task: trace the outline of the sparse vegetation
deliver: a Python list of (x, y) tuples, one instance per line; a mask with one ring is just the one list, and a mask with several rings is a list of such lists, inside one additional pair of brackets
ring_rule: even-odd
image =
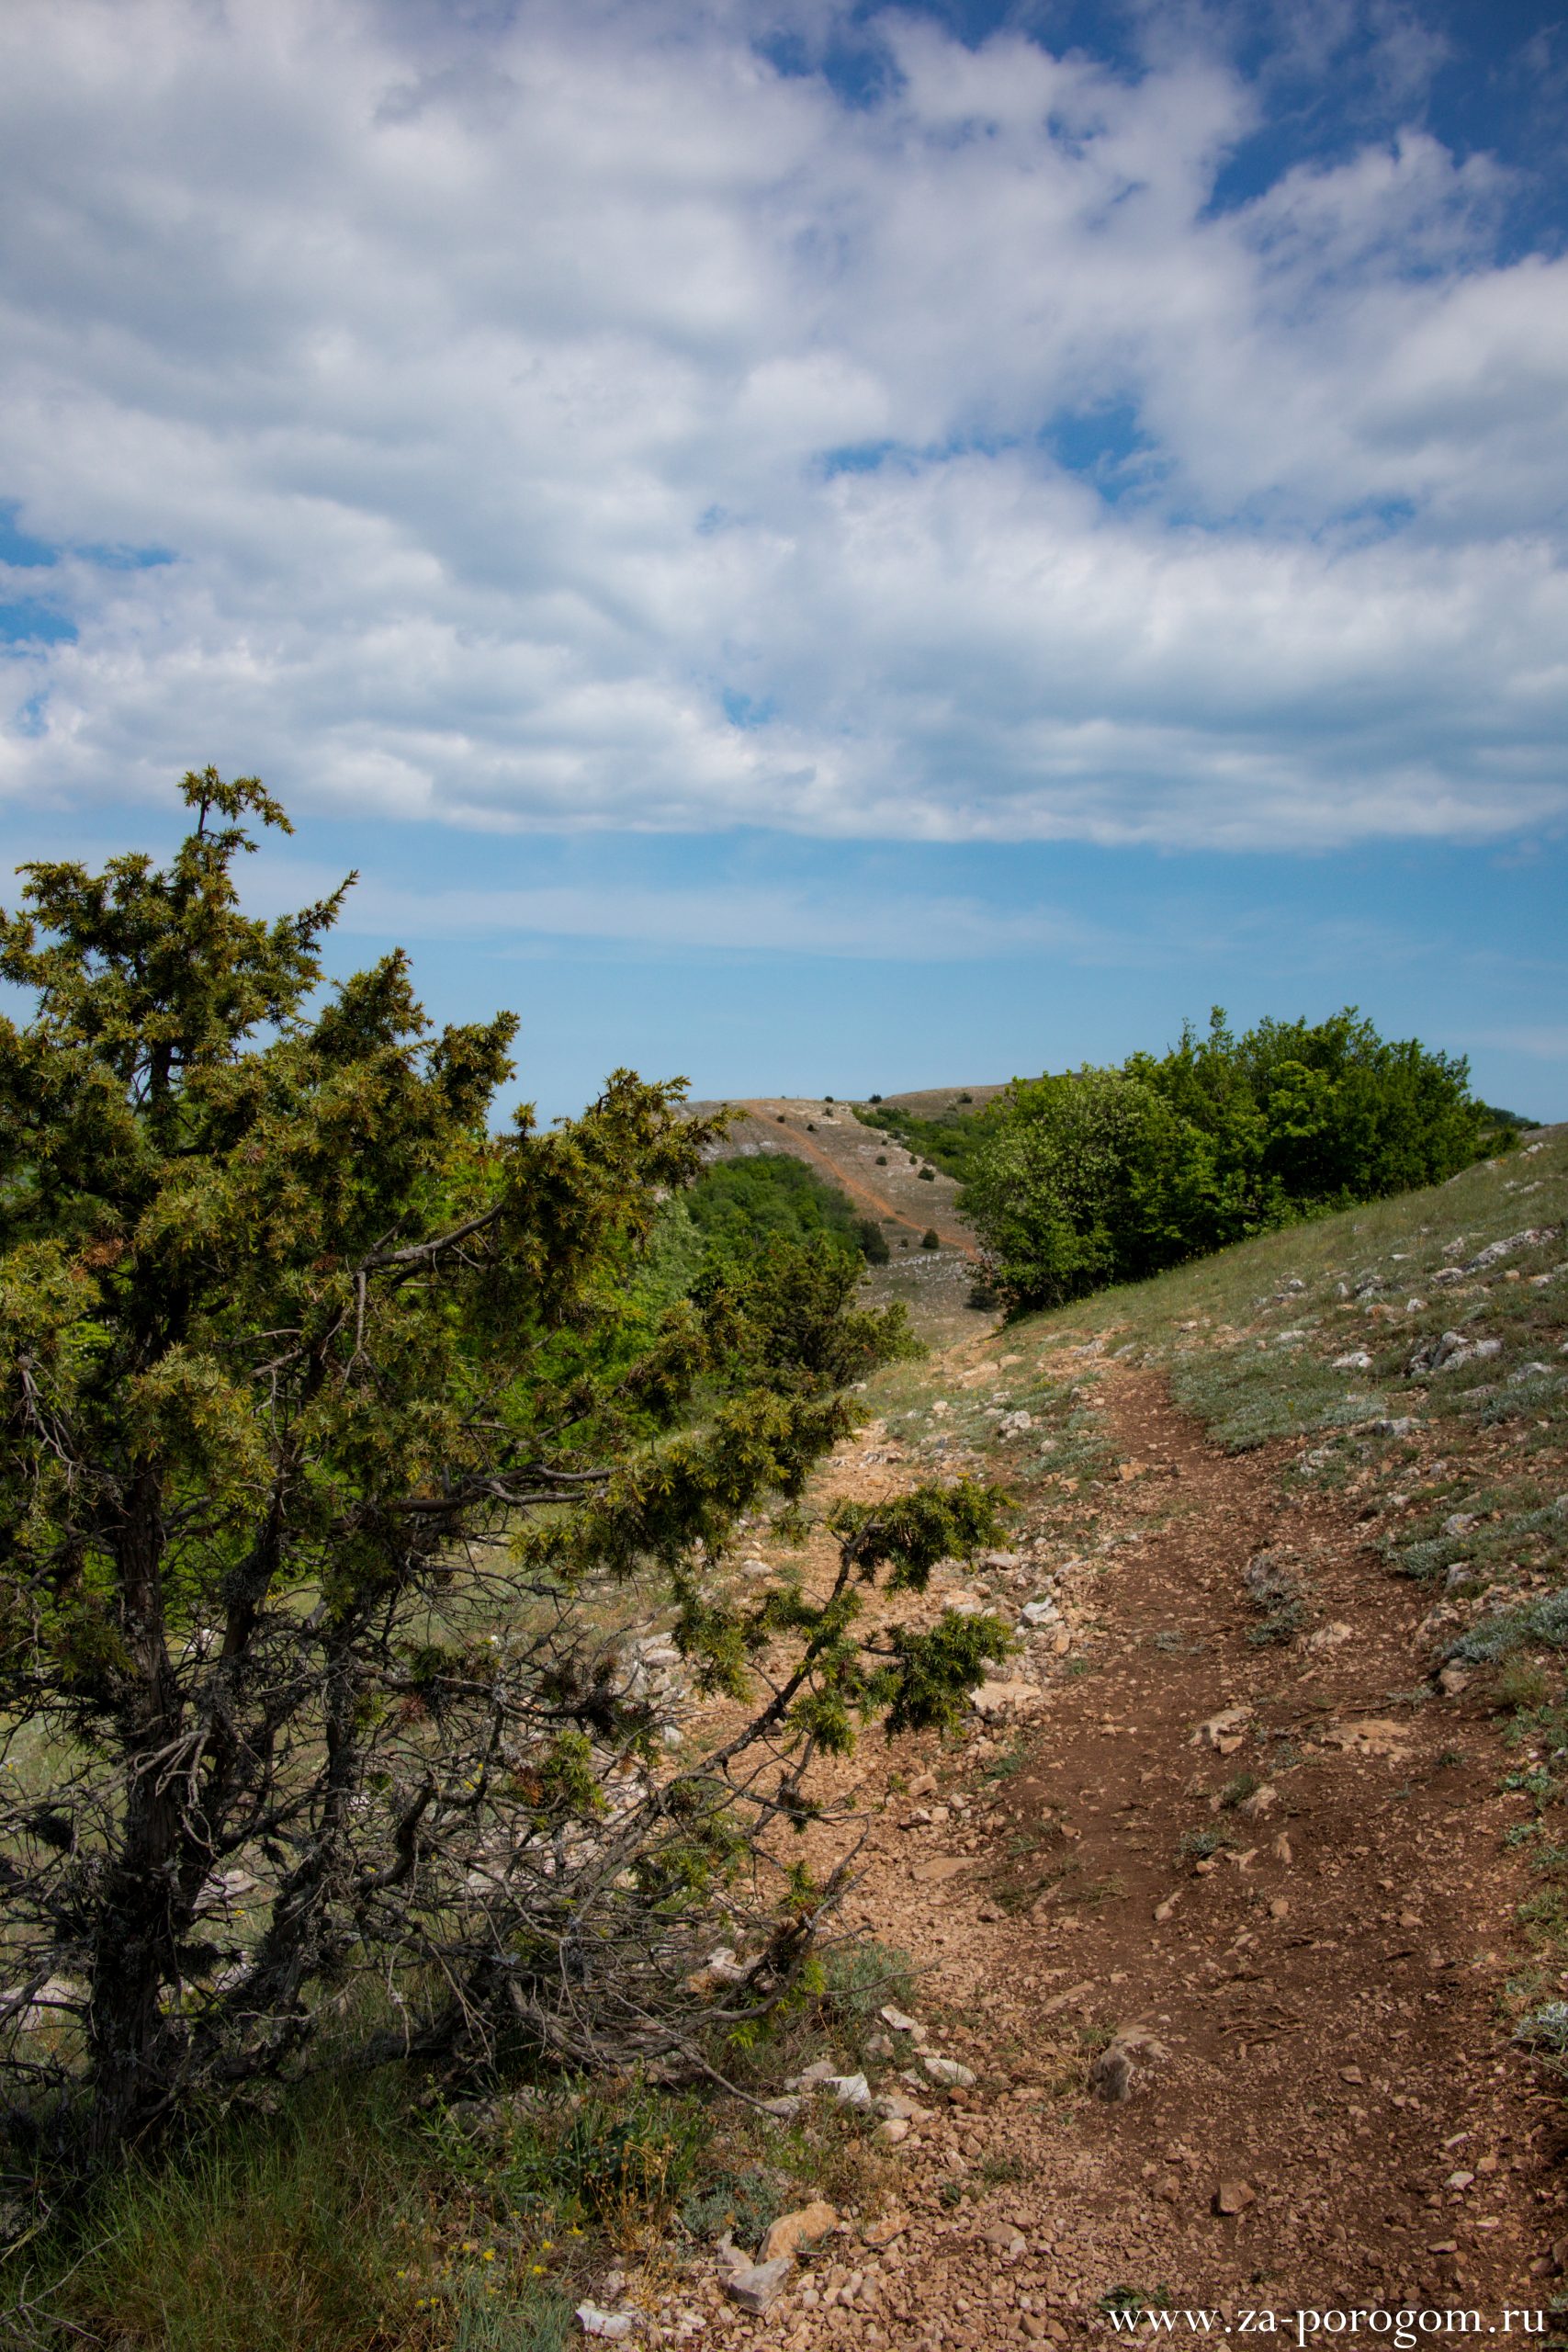
[(866, 1103), (854, 1105), (855, 1115), (865, 1125), (878, 1128), (903, 1145), (911, 1156), (963, 1183), (987, 1131), (992, 1107), (974, 1108), (972, 1094), (960, 1094), (953, 1107), (928, 1118), (899, 1105), (884, 1103), (879, 1096), (871, 1097)]

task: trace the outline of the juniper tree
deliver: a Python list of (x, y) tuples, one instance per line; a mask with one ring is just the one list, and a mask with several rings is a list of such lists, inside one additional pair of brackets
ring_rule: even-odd
[[(853, 1425), (852, 1384), (904, 1344), (897, 1317), (856, 1310), (854, 1263), (840, 1252), (773, 1249), (653, 1313), (635, 1278), (664, 1198), (694, 1177), (714, 1130), (683, 1112), (682, 1087), (617, 1072), (581, 1118), (541, 1131), (526, 1110), (491, 1130), (513, 1019), (431, 1029), (400, 953), (328, 989), (320, 954), (344, 892), (270, 924), (243, 913), (234, 880), (249, 819), (287, 825), (260, 784), (187, 775), (195, 827), (165, 869), (143, 855), (26, 866), (23, 911), (0, 918), (0, 976), (35, 999), (30, 1019), (0, 1023), (0, 2052), (17, 2114), (49, 2111), (98, 2157), (300, 2057), (329, 2005), (369, 1978), (400, 2047), (460, 2057), (511, 2035), (574, 2064), (710, 2064), (717, 2033), (761, 2014), (794, 1981), (835, 1892), (798, 1868), (788, 1829), (811, 1816), (810, 1762), (880, 1717), (895, 1727), (944, 1721), (1006, 1639), (996, 1621), (946, 1615), (921, 1634), (874, 1600), (996, 1535), (991, 1498), (964, 1482), (832, 1515), (830, 1575), (736, 1579), (729, 1554), (749, 1513), (797, 1510), (810, 1471)], [(626, 1595), (678, 1653), (707, 1727), (682, 1748), (626, 1634)], [(716, 1978), (696, 1966), (721, 1916), (743, 1957)]]

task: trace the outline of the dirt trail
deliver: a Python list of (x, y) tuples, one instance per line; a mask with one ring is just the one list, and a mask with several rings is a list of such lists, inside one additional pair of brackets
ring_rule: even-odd
[[(1506, 1751), (1472, 1698), (1411, 1697), (1427, 1662), (1412, 1638), (1424, 1603), (1371, 1554), (1351, 1501), (1285, 1488), (1285, 1447), (1227, 1458), (1171, 1407), (1158, 1374), (1110, 1367), (1101, 1396), (1127, 1474), (1105, 1488), (1090, 1610), (1006, 1778), (1008, 1732), (943, 1753), (931, 1742), (870, 1747), (846, 1775), (873, 1815), (857, 1916), (928, 1971), (919, 2002), (938, 2047), (976, 2071), (976, 2089), (919, 2094), (930, 2110), (897, 2151), (894, 2195), (908, 2222), (891, 2245), (818, 2273), (764, 2322), (723, 2319), (728, 2331), (800, 2352), (840, 2341), (915, 2347), (1062, 2341), (1083, 2324), (1109, 2326), (1098, 2300), (1117, 2290), (1197, 2309), (1473, 2305), (1494, 2322), (1504, 2304), (1544, 2304), (1553, 2241), (1564, 2255), (1562, 2097), (1510, 2043), (1495, 2006), (1526, 1876), (1501, 1835), (1529, 1806), (1499, 1790)], [(1321, 1643), (1265, 1645), (1242, 1577), (1259, 1550), (1281, 1547), (1309, 1583)], [(1088, 2090), (1089, 2064), (1111, 2030), (1134, 2024), (1160, 2045), (1134, 2055), (1130, 2097), (1109, 2104)], [(873, 1432), (839, 1458), (834, 1479), (863, 1494), (917, 1475), (887, 1464)], [(938, 1774), (925, 1825), (889, 1775)], [(1049, 1535), (1054, 1505), (1045, 1490), (1024, 1499), (1027, 1527)], [(1220, 1749), (1197, 1727), (1237, 1708)]]

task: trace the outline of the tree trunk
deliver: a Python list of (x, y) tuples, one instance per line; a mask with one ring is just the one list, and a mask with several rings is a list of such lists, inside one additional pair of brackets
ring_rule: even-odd
[(143, 1464), (134, 1474), (118, 1549), (122, 1631), (130, 1657), (130, 1688), (120, 1724), (121, 1823), (94, 1910), (88, 2032), (91, 2069), (90, 2146), (97, 2156), (154, 2127), (168, 2101), (185, 2037), (177, 2021), (165, 2015), (162, 1998), (178, 1978), (177, 1950), (190, 1922), (191, 1905), (181, 1894), (181, 1784), (166, 1757), (182, 1726), (183, 1708), (164, 1639), (162, 1493), (156, 1472)]

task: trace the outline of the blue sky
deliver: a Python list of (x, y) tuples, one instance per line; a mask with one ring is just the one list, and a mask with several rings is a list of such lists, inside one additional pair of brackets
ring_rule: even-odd
[(351, 864), (364, 877), (333, 952), (344, 967), (401, 938), (440, 1016), (518, 1008), (520, 1085), (549, 1114), (575, 1108), (616, 1063), (689, 1074), (697, 1091), (867, 1091), (1005, 1075), (1160, 1044), (1217, 1001), (1240, 1018), (1359, 1004), (1386, 1028), (1466, 1052), (1489, 1099), (1568, 1117), (1568, 16), (1518, 0), (880, 7), (823, 0), (535, 0), (439, 6), (422, 0), (18, 0), (0, 22), (0, 848), (16, 859), (169, 842), (186, 765), (261, 772), (299, 826), (250, 869), (255, 903), (282, 907)]

